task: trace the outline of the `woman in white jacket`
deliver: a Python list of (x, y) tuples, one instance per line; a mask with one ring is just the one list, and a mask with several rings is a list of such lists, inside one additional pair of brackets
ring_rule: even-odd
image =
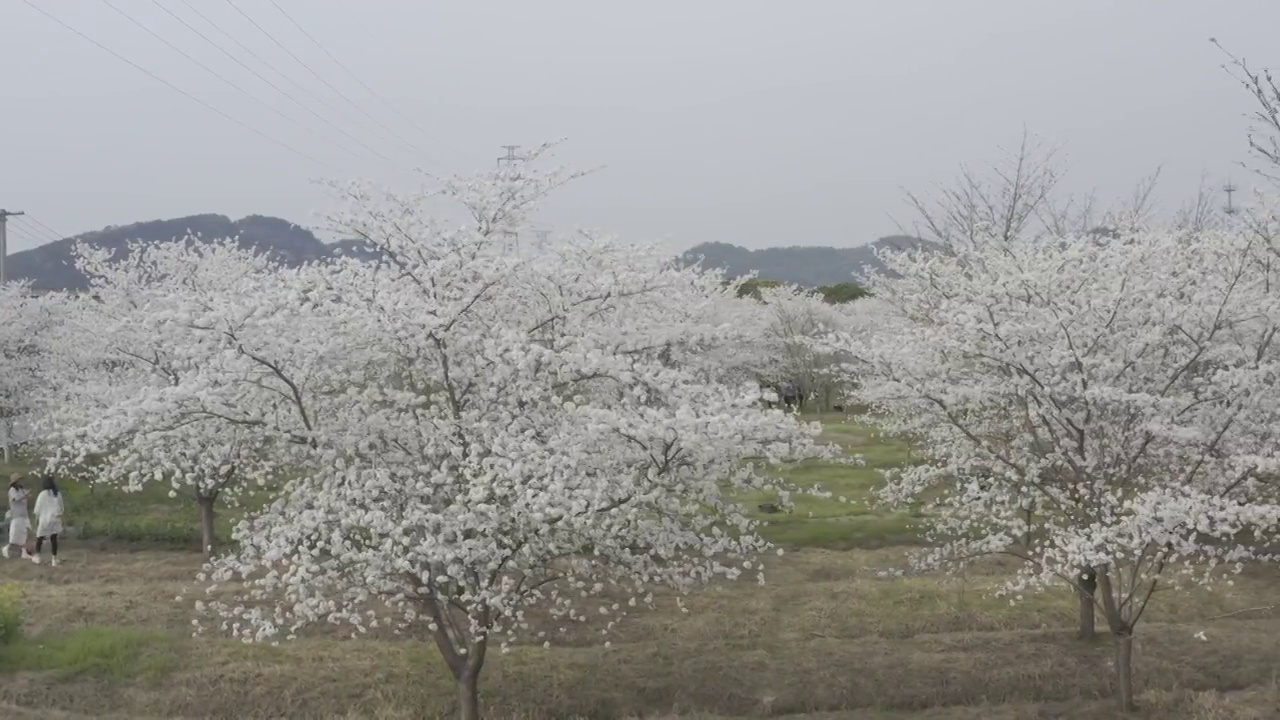
[(8, 543), (0, 549), (0, 554), (5, 558), (10, 558), (12, 546), (20, 547), (21, 556), (27, 559), (31, 558), (27, 546), (30, 524), (28, 508), (28, 493), (22, 482), (23, 478), (18, 475), (13, 475), (8, 489), (9, 517), (9, 524)]
[(40, 564), (40, 554), (45, 538), (49, 539), (52, 558), (51, 565), (56, 567), (58, 563), (58, 535), (63, 531), (63, 499), (52, 477), (47, 476), (43, 481), (42, 490), (37, 497), (34, 508), (37, 524), (37, 535), (35, 553), (32, 557), (33, 562)]

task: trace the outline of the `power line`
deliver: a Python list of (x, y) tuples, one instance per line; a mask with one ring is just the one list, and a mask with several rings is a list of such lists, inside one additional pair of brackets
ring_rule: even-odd
[[(357, 30), (368, 41), (368, 45), (377, 47), (389, 55), (386, 51), (390, 49), (380, 36), (371, 31), (365, 20), (367, 16), (364, 12), (348, 13), (343, 25), (344, 30)], [(383, 102), (399, 115), (413, 128), (438, 144), (438, 149), (467, 165), (471, 163), (470, 159), (466, 158), (451, 145), (425, 129), (384, 99)], [(403, 53), (396, 53), (399, 57), (403, 60)]]
[(16, 239), (20, 241), (26, 241), (29, 245), (38, 246), (49, 242), (47, 237), (36, 233), (27, 226), (20, 223), (21, 217), (12, 217), (7, 227), (8, 239)]
[[(235, 44), (248, 55), (255, 59), (288, 83), (314, 100), (330, 111), (350, 121), (352, 117), (336, 107), (277, 68), (269, 61), (263, 58), (242, 42), (231, 33), (221, 27), (202, 13), (187, 0), (177, 0), (189, 10)], [(353, 123), (367, 132), (369, 130), (356, 119)], [(375, 130), (371, 134), (378, 135)]]
[(30, 216), (23, 216), (14, 220), (15, 224), (14, 229), (22, 232), (27, 236), (39, 243), (44, 243), (59, 240), (55, 233), (47, 230), (39, 226), (24, 224), (23, 220), (31, 220)]
[(7, 245), (7, 221), (10, 217), (23, 216), (25, 213), (21, 211), (8, 211), (4, 209), (0, 209), (0, 284), (2, 284), (7, 280), (6, 271), (6, 263), (8, 250)]
[[(432, 140), (443, 145), (440, 140), (419, 126), (365, 82), (336, 57), (326, 46), (321, 43), (308, 32), (295, 20), (274, 0), (269, 0), (279, 13), (285, 17), (292, 25), (323, 52), (336, 65), (345, 72), (367, 91), (372, 96), (415, 129)], [(421, 150), (410, 143), (411, 147), (421, 152)]]
[(84, 33), (42, 9), (29, 0), (22, 0), (29, 6), (65, 28), (90, 42), (99, 48), (186, 97), (218, 115), (237, 124), (262, 138), (303, 158), (336, 172), (340, 172), (337, 168), (266, 134), (168, 81), (106, 46)]
[[(188, 53), (113, 4), (110, 0), (101, 0), (104, 4), (167, 46), (180, 54), (215, 77), (247, 97), (271, 111), (280, 117), (328, 141), (329, 139), (304, 124), (285, 114), (275, 107), (245, 90), (237, 84), (206, 65)], [(370, 148), (371, 152), (387, 162), (393, 162), (387, 157)], [(341, 149), (352, 152), (350, 149), (338, 144)]]
[(39, 246), (49, 242), (46, 238), (34, 235), (17, 223), (16, 219), (6, 226), (6, 240), (16, 240), (20, 242), (25, 242), (31, 246)]
[(341, 98), (380, 127), (386, 129), (391, 136), (410, 149), (419, 152), (423, 152), (398, 136), (373, 116), (362, 106), (352, 100), (278, 40), (231, 0), (223, 0), (233, 9), (263, 34), (274, 44)]
[(38, 228), (25, 226), (20, 223), (22, 217), (15, 217), (12, 224), (9, 228), (10, 232), (17, 236), (25, 236), (30, 238), (39, 242), (49, 242), (49, 234), (42, 231)]
[[(212, 40), (206, 35), (169, 9), (165, 7), (157, 0), (151, 0), (156, 6), (242, 67), (297, 105), (328, 125), (341, 134), (379, 157), (386, 159), (382, 154), (311, 108), (245, 63), (218, 43)], [(184, 1), (185, 5), (208, 23), (214, 24), (206, 18)], [(338, 147), (354, 154), (359, 154), (339, 144)], [(228, 33), (221, 31), (230, 37)]]
[(34, 217), (28, 215), (24, 217), (27, 221), (36, 225), (51, 234), (56, 241), (70, 237), (55, 230)]

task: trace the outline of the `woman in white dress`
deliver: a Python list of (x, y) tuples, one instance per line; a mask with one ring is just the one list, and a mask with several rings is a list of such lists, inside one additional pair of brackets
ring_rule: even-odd
[(46, 477), (42, 485), (43, 489), (36, 498), (34, 509), (37, 522), (37, 535), (35, 553), (31, 558), (36, 564), (40, 564), (40, 554), (45, 538), (49, 539), (51, 552), (51, 565), (56, 567), (58, 563), (58, 535), (63, 531), (63, 499), (52, 477)]
[(22, 482), (23, 478), (18, 475), (13, 475), (8, 490), (9, 519), (8, 542), (0, 551), (4, 558), (10, 558), (12, 546), (19, 546), (22, 557), (27, 559), (32, 558), (27, 549), (27, 545), (30, 528), (30, 521), (28, 509), (28, 492)]

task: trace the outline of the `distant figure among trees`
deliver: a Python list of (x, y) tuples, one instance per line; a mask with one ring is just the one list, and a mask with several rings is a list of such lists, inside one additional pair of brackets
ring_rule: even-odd
[(782, 387), (782, 397), (784, 405), (788, 409), (794, 409), (798, 411), (802, 408), (802, 395), (801, 390), (798, 384), (794, 382), (789, 381)]

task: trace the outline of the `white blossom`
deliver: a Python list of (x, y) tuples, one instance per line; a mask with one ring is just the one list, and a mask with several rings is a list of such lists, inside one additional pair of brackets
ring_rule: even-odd
[[(737, 578), (740, 565), (770, 547), (732, 494), (739, 490), (787, 490), (769, 466), (835, 452), (814, 443), (819, 429), (782, 412), (761, 410), (759, 387), (729, 365), (734, 350), (758, 335), (749, 311), (719, 274), (680, 266), (654, 248), (630, 245), (587, 233), (530, 258), (504, 252), (506, 233), (525, 231), (536, 202), (576, 173), (537, 170), (538, 150), (525, 165), (443, 182), (432, 194), (398, 195), (355, 184), (341, 188), (351, 209), (332, 218), (342, 233), (363, 239), (376, 257), (284, 270), (227, 242), (188, 242), (132, 252), (118, 263), (84, 248), (81, 263), (95, 279), (98, 301), (85, 304), (78, 322), (98, 328), (98, 338), (80, 343), (64, 373), (83, 382), (61, 413), (65, 462), (111, 452), (111, 477), (129, 486), (144, 482), (198, 483), (230, 466), (284, 483), (276, 499), (235, 529), (236, 549), (209, 562), (202, 624), (250, 642), (292, 638), (310, 623), (340, 624), (359, 634), (376, 627), (429, 629), (458, 681), (473, 694), (491, 637), (503, 648), (522, 637), (543, 639), (524, 609), (544, 607), (560, 630), (606, 615), (604, 633), (614, 626), (614, 605), (652, 604), (655, 586), (684, 591), (718, 578)], [(436, 208), (444, 200), (467, 211), (469, 221), (452, 225)]]
[(9, 459), (13, 442), (30, 440), (37, 433), (35, 428), (52, 397), (49, 389), (48, 368), (59, 347), (50, 339), (65, 316), (65, 302), (62, 296), (54, 294), (37, 295), (27, 283), (7, 282), (0, 285), (0, 441), (4, 446), (5, 459)]
[(1026, 561), (1004, 588), (1011, 596), (1064, 579), (1075, 587), (1096, 574), (1097, 602), (1113, 634), (1128, 639), (1157, 586), (1188, 579), (1206, 584), (1235, 564), (1267, 558), (1256, 544), (1280, 525), (1280, 508), (1271, 485), (1280, 449), (1277, 348), (1273, 342), (1280, 320), (1271, 261), (1250, 229), (1242, 227), (1175, 231), (1139, 230), (1112, 237), (1005, 238), (983, 233), (954, 242), (946, 253), (893, 252), (884, 256), (888, 270), (869, 284), (883, 311), (876, 325), (835, 335), (831, 346), (853, 357), (845, 369), (855, 397), (885, 431), (910, 439), (923, 462), (889, 472), (882, 498), (896, 504), (923, 502), (933, 546), (915, 557), (917, 569), (962, 565), (979, 555), (1012, 554)]

